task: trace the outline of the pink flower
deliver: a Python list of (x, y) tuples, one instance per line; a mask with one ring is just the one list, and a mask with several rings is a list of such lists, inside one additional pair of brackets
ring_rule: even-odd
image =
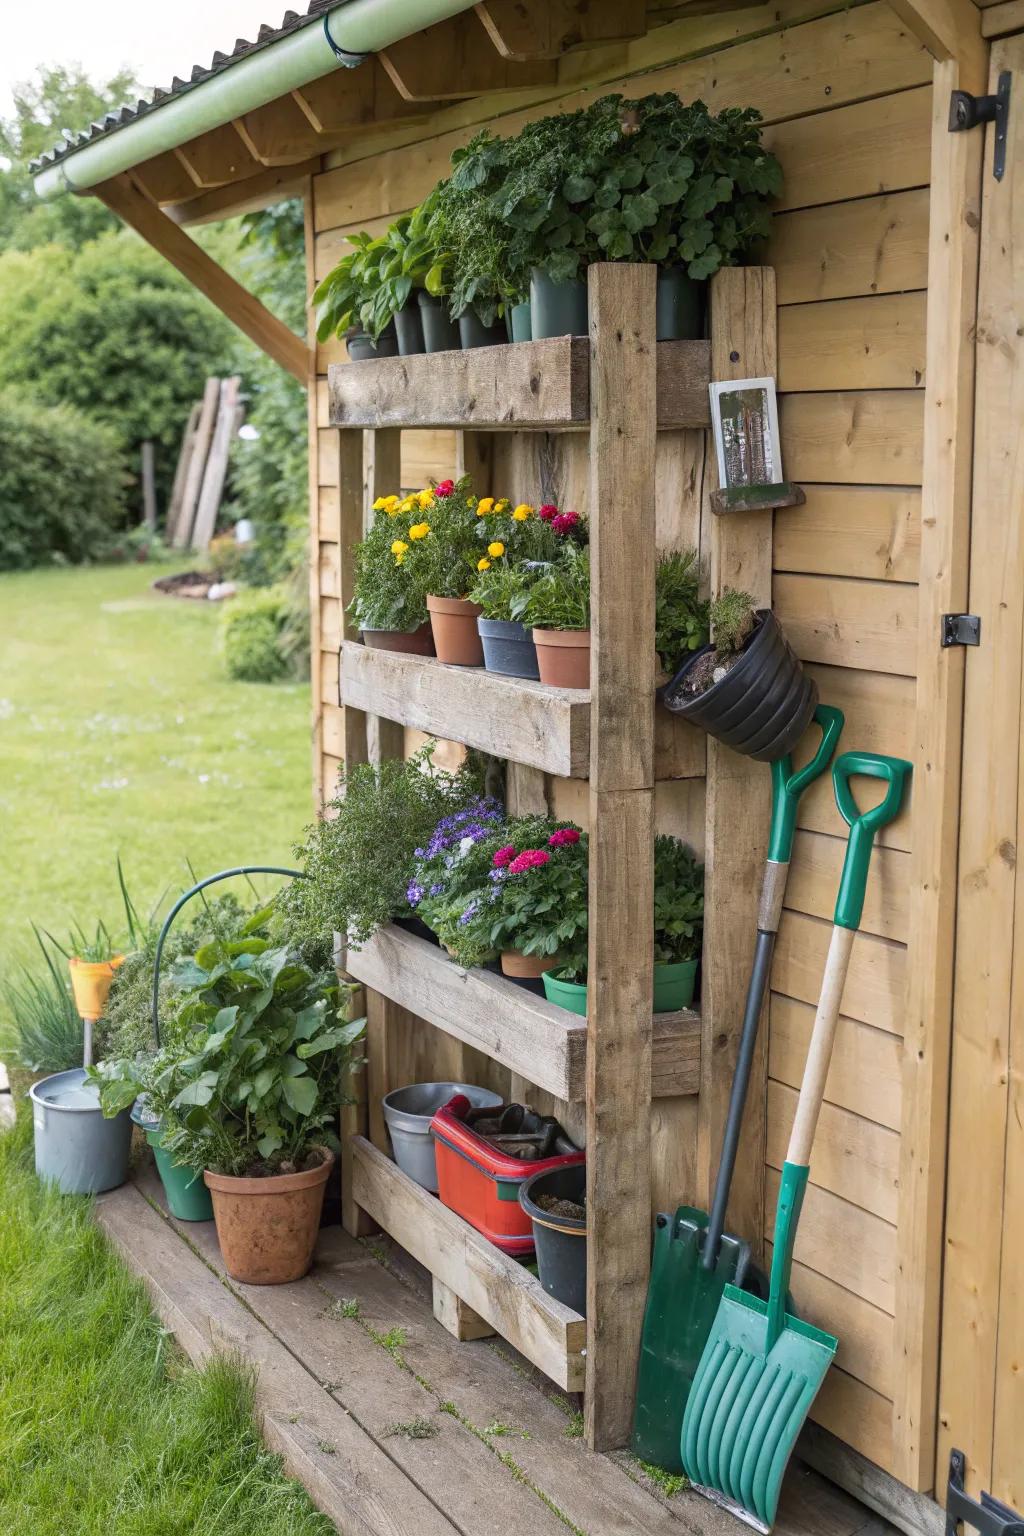
[(517, 874), (549, 862), (550, 856), (546, 851), (538, 849), (527, 849), (522, 852), (508, 865), (509, 874)]
[(551, 835), (548, 841), (548, 846), (557, 848), (578, 843), (580, 839), (580, 832), (574, 828), (565, 828), (558, 830)]
[(455, 485), (453, 479), (447, 479), (438, 483), (435, 489), (435, 495), (442, 498), (449, 497), (454, 493)]
[(545, 522), (550, 522), (558, 513), (558, 509), (556, 505), (552, 504), (542, 504), (538, 510), (538, 517)]
[(579, 514), (574, 510), (554, 516), (551, 521), (552, 528), (556, 534), (563, 535), (569, 532), (579, 524)]
[(516, 851), (514, 845), (506, 845), (495, 852), (492, 861), (493, 865), (500, 868), (507, 866), (514, 857)]

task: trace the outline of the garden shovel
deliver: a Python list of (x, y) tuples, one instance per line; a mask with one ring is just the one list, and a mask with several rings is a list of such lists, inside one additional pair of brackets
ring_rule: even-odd
[(822, 736), (811, 762), (795, 773), (790, 755), (772, 763), (772, 813), (767, 862), (763, 879), (754, 956), (748, 986), (740, 1042), (710, 1214), (688, 1206), (656, 1217), (651, 1273), (640, 1357), (632, 1450), (642, 1460), (676, 1473), (681, 1472), (680, 1435), (684, 1406), (727, 1283), (768, 1293), (764, 1276), (751, 1264), (749, 1243), (723, 1231), (759, 1026), (765, 998), (794, 839), (797, 810), (802, 792), (828, 768), (845, 720), (840, 710), (819, 704), (813, 716)]
[[(793, 1316), (785, 1306), (797, 1227), (809, 1173), (809, 1160), (826, 1081), (853, 942), (861, 916), (874, 835), (898, 813), (912, 765), (908, 761), (851, 751), (840, 756), (832, 769), (837, 805), (850, 830), (835, 911), (835, 921), (779, 1193), (774, 1234), (769, 1294), (767, 1303), (731, 1285), (727, 1285), (686, 1404), (681, 1443), (683, 1468), (696, 1490), (765, 1533), (774, 1523), (783, 1476), (798, 1434), (838, 1347), (837, 1338)], [(860, 813), (849, 783), (858, 774), (881, 779), (888, 785), (881, 803)]]

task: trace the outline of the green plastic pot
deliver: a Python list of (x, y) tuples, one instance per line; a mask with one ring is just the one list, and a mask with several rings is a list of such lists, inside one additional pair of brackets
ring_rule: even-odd
[(536, 268), (531, 271), (530, 292), (530, 304), (532, 335), (533, 340), (568, 335), (587, 335), (589, 331), (586, 279), (566, 282), (554, 282), (543, 269)]
[(514, 343), (529, 341), (533, 338), (530, 301), (527, 301), (507, 307), (506, 316), (509, 338)]
[[(693, 999), (698, 961), (694, 960), (672, 964), (663, 963), (654, 965), (654, 982), (653, 1013), (673, 1012), (689, 1007)], [(571, 1012), (585, 1017), (587, 1010), (587, 983), (568, 981), (557, 969), (542, 973), (546, 999)]]
[(690, 278), (682, 268), (659, 269), (656, 292), (656, 339), (660, 341), (672, 339), (701, 339), (703, 335), (706, 283)]
[(162, 1146), (162, 1131), (158, 1128), (146, 1130), (146, 1138), (153, 1151), (171, 1215), (182, 1221), (208, 1221), (213, 1219), (212, 1200), (201, 1173), (197, 1174), (190, 1168), (174, 1164), (169, 1153)]

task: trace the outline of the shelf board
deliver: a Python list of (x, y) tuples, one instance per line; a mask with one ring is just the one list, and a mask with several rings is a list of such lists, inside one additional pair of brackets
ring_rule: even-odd
[(585, 1376), (586, 1323), (582, 1317), (548, 1294), (528, 1270), (497, 1248), (453, 1211), (405, 1175), (397, 1165), (364, 1138), (352, 1137), (353, 1198), (374, 1221), (562, 1389), (571, 1392), (583, 1391)]
[[(373, 649), (351, 640), (341, 645), (339, 703), (562, 777), (586, 778), (590, 768), (590, 691), (561, 689), (476, 668), (443, 665), (435, 659)], [(703, 732), (657, 705), (655, 720), (655, 778), (662, 780), (704, 776), (706, 769), (706, 739)]]
[[(590, 424), (590, 342), (588, 336), (565, 337), (407, 357), (380, 358), (329, 366), (330, 423), (338, 427), (461, 427), (479, 429), (583, 429)], [(657, 425), (659, 429), (702, 427), (709, 424), (710, 343), (699, 341), (664, 341), (657, 345)]]
[[(585, 1098), (587, 1020), (551, 1003), (501, 975), (487, 970), (465, 969), (453, 962), (442, 948), (393, 925), (379, 930), (360, 950), (348, 950), (344, 967), (352, 977), (466, 1044), (476, 1048), (564, 1102), (582, 1102)], [(652, 1057), (652, 1096), (661, 1098), (698, 1092), (701, 1042), (699, 1013), (691, 1010), (655, 1015)]]

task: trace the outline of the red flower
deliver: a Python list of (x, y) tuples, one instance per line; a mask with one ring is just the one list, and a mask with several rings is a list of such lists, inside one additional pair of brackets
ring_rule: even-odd
[(451, 479), (447, 479), (438, 483), (435, 489), (435, 496), (444, 498), (450, 496), (454, 493), (455, 487), (455, 482)]
[(558, 509), (556, 505), (552, 504), (542, 504), (538, 510), (538, 517), (545, 522), (550, 522), (558, 513)]
[(546, 851), (538, 849), (527, 849), (522, 852), (508, 865), (509, 874), (517, 874), (549, 862), (550, 856)]
[(558, 848), (563, 846), (577, 844), (580, 839), (580, 832), (574, 828), (566, 828), (558, 830), (552, 834), (548, 841), (549, 846)]
[(495, 852), (492, 861), (493, 865), (500, 868), (506, 867), (515, 856), (515, 849), (514, 845), (506, 845)]
[(569, 532), (579, 524), (579, 514), (574, 510), (554, 516), (551, 521), (552, 528), (556, 534), (563, 535)]

